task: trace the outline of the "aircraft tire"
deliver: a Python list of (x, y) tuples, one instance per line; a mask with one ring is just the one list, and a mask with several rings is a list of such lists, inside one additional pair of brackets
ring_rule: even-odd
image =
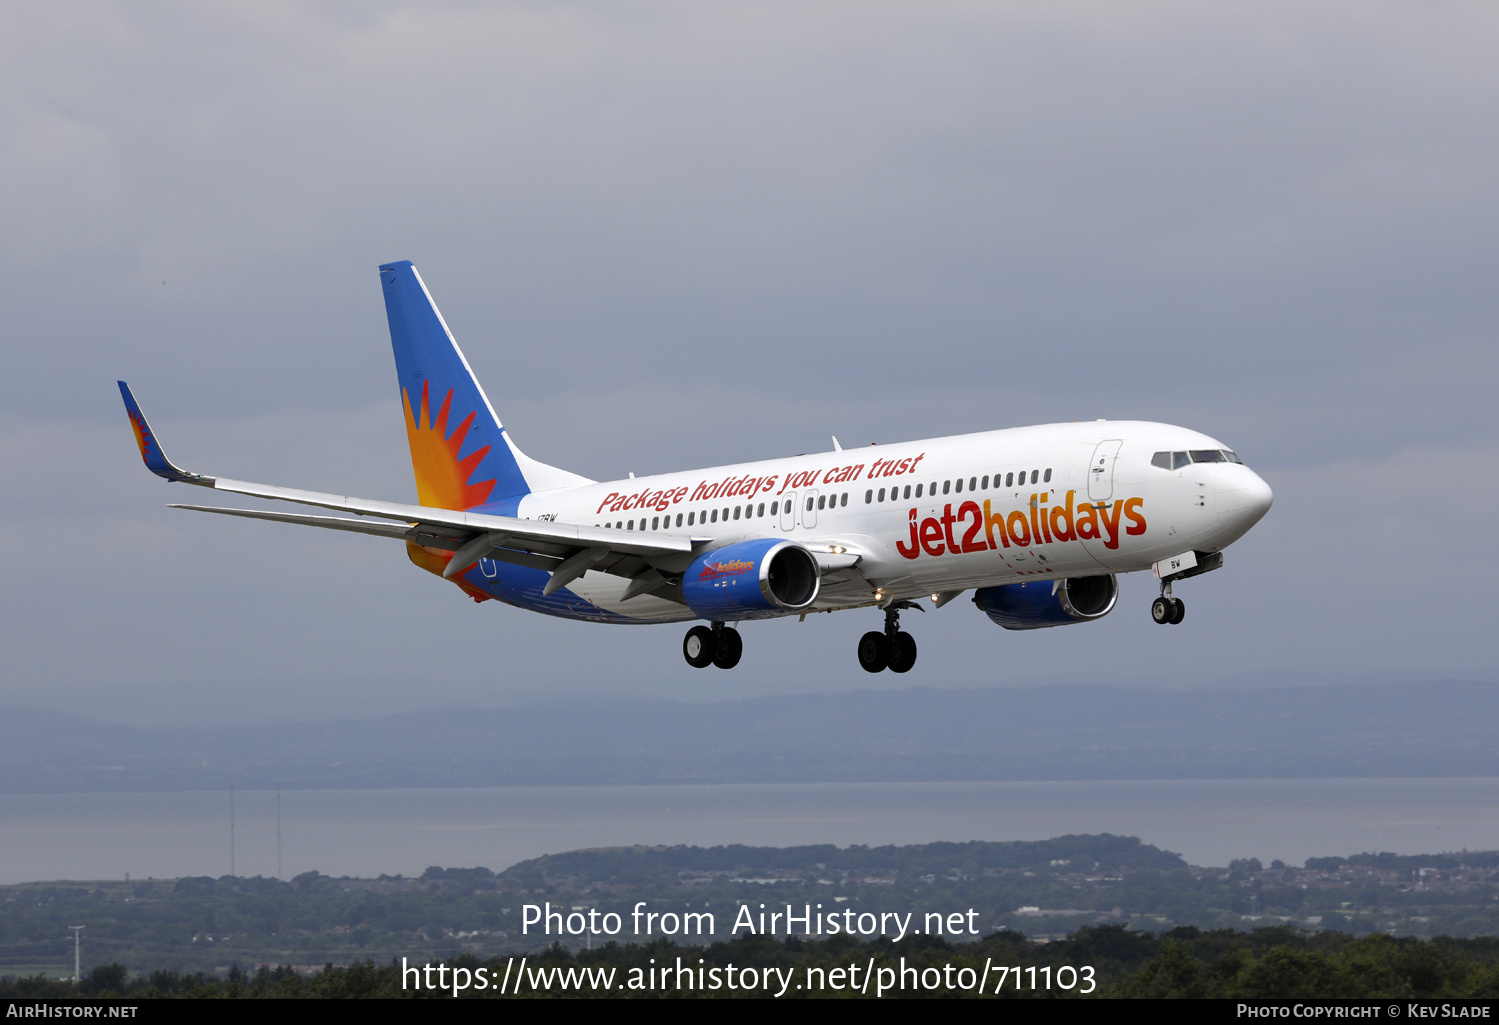
[(862, 635), (857, 651), (860, 665), (866, 672), (875, 673), (884, 671), (889, 665), (890, 644), (882, 632), (872, 631)]
[(1183, 622), (1185, 611), (1184, 601), (1180, 599), (1173, 599), (1172, 604), (1172, 613), (1170, 623), (1173, 625), (1179, 624)]
[(1174, 611), (1171, 601), (1162, 595), (1153, 601), (1151, 607), (1152, 620), (1159, 625), (1166, 625), (1172, 622)]
[(684, 638), (683, 647), (684, 658), (691, 667), (701, 669), (713, 663), (717, 645), (712, 630), (707, 627), (699, 625), (690, 629)]
[(739, 662), (742, 656), (743, 646), (742, 638), (738, 631), (732, 628), (724, 627), (717, 638), (717, 648), (712, 659), (714, 666), (725, 670), (734, 668)]
[(896, 634), (894, 640), (890, 645), (889, 669), (896, 673), (904, 673), (913, 668), (917, 657), (917, 644), (909, 633), (902, 631)]

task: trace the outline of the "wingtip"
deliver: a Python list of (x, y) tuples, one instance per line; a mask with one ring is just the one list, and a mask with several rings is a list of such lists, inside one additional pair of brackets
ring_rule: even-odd
[(213, 486), (214, 478), (181, 470), (166, 457), (150, 426), (126, 382), (117, 381), (143, 462), (152, 473), (171, 482), (184, 482), (208, 486)]

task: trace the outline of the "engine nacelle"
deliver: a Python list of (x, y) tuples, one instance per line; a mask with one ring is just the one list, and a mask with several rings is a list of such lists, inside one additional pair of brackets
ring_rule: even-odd
[(807, 608), (817, 596), (820, 584), (820, 570), (815, 558), (804, 546), (787, 541), (772, 539), (754, 539), (731, 544), (700, 555), (687, 567), (682, 580), (683, 599), (694, 613), (708, 620), (729, 621), (771, 618)]
[(1117, 601), (1118, 589), (1115, 575), (1104, 575), (1054, 580), (1040, 580), (982, 588), (975, 593), (974, 602), (993, 621), (1006, 629), (1021, 630), (1050, 627), (1098, 619), (1110, 612)]

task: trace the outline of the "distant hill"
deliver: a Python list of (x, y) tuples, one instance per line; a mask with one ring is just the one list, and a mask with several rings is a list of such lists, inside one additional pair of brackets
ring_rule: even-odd
[[(1138, 838), (1100, 834), (1065, 836), (1043, 841), (978, 842), (839, 847), (829, 844), (774, 848), (735, 844), (706, 848), (685, 845), (588, 849), (548, 855), (523, 861), (498, 874), (503, 881), (538, 877), (589, 881), (649, 880), (692, 873), (706, 874), (884, 872), (916, 878), (928, 874), (979, 876), (986, 870), (1050, 870), (1070, 865), (1101, 871), (1186, 869), (1187, 863), (1178, 855), (1141, 842)], [(442, 877), (442, 871), (433, 869), (422, 878)]]
[(247, 788), (445, 787), (510, 785), (1177, 778), (1285, 778), (1499, 776), (1499, 685), (1457, 681), (1169, 693), (1068, 684), (1021, 689), (868, 691), (707, 703), (592, 698), (496, 709), (459, 708), (339, 722), (199, 730), (136, 730), (33, 709), (0, 709), (0, 791), (17, 792)]
[[(229, 965), (285, 964), (307, 972), (324, 964), (409, 957), (413, 963), (542, 951), (554, 943), (603, 953), (611, 941), (647, 956), (714, 956), (704, 947), (763, 935), (838, 938), (837, 955), (848, 964), (851, 942), (919, 937), (947, 952), (957, 945), (1093, 936), (1093, 955), (1168, 935), (1183, 942), (1210, 937), (1213, 960), (1250, 935), (1327, 951), (1355, 936), (1377, 936), (1384, 949), (1412, 951), (1420, 945), (1390, 936), (1432, 938), (1440, 955), (1410, 961), (1410, 969), (1428, 973), (1455, 953), (1451, 937), (1484, 937), (1468, 949), (1499, 960), (1499, 852), (1453, 852), (1408, 856), (1369, 853), (1308, 859), (1302, 868), (1247, 857), (1216, 868), (1198, 867), (1133, 837), (1095, 833), (1024, 842), (931, 843), (896, 846), (638, 846), (577, 850), (526, 860), (497, 872), (485, 867), (430, 867), (418, 877), (336, 878), (312, 870), (286, 880), (258, 876), (38, 882), (0, 887), (0, 977), (72, 973), (68, 925), (85, 923), (84, 965), (118, 962), (133, 971), (228, 972)], [(672, 913), (673, 924), (639, 932), (635, 910)], [(787, 911), (762, 921), (744, 908)], [(690, 907), (699, 927), (678, 929)], [(754, 948), (777, 958), (791, 947)], [(818, 913), (795, 924), (790, 910)], [(825, 928), (835, 918), (845, 923), (840, 933)], [(891, 955), (888, 946), (859, 956)], [(744, 947), (726, 954), (741, 962)]]

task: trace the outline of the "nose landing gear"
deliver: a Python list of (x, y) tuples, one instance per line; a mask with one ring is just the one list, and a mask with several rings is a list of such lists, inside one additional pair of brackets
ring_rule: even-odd
[(724, 626), (723, 622), (716, 621), (709, 627), (699, 625), (690, 629), (684, 638), (683, 647), (684, 658), (691, 667), (702, 669), (711, 664), (723, 669), (735, 668), (742, 656), (743, 644), (741, 636), (737, 630)]
[(866, 672), (877, 673), (887, 669), (899, 673), (906, 673), (914, 666), (917, 656), (917, 647), (913, 637), (899, 628), (899, 611), (904, 608), (926, 610), (916, 603), (907, 601), (896, 601), (885, 608), (885, 628), (883, 632), (871, 631), (861, 637), (857, 650), (860, 665)]
[(1159, 625), (1171, 625), (1180, 624), (1184, 618), (1185, 609), (1184, 602), (1171, 596), (1171, 583), (1163, 582), (1161, 595), (1152, 602), (1151, 613), (1153, 621)]

